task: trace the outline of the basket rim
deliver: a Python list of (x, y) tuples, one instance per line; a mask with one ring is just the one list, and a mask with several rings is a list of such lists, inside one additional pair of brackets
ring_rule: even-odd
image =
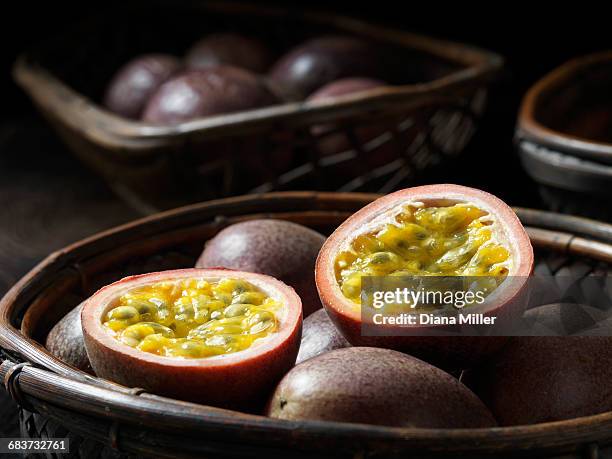
[(553, 150), (548, 147), (529, 140), (521, 140), (517, 147), (520, 158), (528, 175), (540, 183), (561, 189), (574, 191), (582, 193), (589, 193), (599, 196), (611, 196), (612, 190), (609, 185), (612, 180), (612, 164), (601, 163)]
[[(246, 215), (262, 202), (267, 202), (271, 215), (279, 205), (309, 204), (316, 201), (322, 202), (325, 210), (333, 213), (343, 206), (364, 205), (380, 195), (361, 193), (304, 192), (279, 192), (222, 199), (187, 206), (140, 219), (89, 237), (53, 253), (22, 278), (0, 301), (0, 344), (10, 351), (18, 351), (29, 362), (41, 368), (28, 367), (23, 370), (24, 394), (73, 409), (74, 401), (65, 396), (63, 400), (49, 399), (49, 386), (70, 384), (72, 394), (91, 398), (92, 402), (81, 406), (78, 410), (100, 418), (100, 407), (108, 407), (116, 397), (123, 405), (124, 413), (131, 413), (131, 421), (136, 422), (138, 413), (142, 414), (143, 395), (132, 395), (128, 389), (86, 374), (58, 361), (35, 341), (22, 335), (10, 322), (11, 310), (17, 302), (25, 301), (41, 288), (40, 277), (43, 270), (53, 268), (58, 271), (72, 261), (71, 256), (91, 254), (92, 244), (127, 234), (137, 228), (145, 228), (144, 237), (166, 232), (181, 226), (192, 225), (229, 205), (242, 206), (235, 215)], [(256, 434), (267, 431), (281, 432), (294, 440), (299, 439), (306, 441), (339, 435), (373, 441), (388, 440), (404, 444), (435, 439), (448, 442), (452, 445), (467, 445), (483, 450), (505, 441), (518, 441), (525, 445), (545, 449), (555, 446), (575, 444), (578, 438), (590, 441), (612, 441), (612, 411), (569, 420), (522, 426), (475, 429), (444, 429), (396, 428), (344, 423), (315, 421), (287, 421), (229, 411), (155, 396), (145, 398), (153, 413), (167, 412), (174, 422), (192, 423), (195, 412), (201, 422), (191, 428), (204, 429), (223, 426), (249, 430)], [(531, 237), (562, 250), (579, 255), (598, 255), (612, 263), (612, 225), (581, 217), (567, 216), (545, 211), (516, 208), (517, 212), (525, 224), (531, 225), (530, 232)], [(0, 376), (5, 376), (11, 363), (6, 360), (0, 367)], [(572, 435), (560, 435), (561, 431), (571, 431)], [(147, 420), (137, 420), (150, 426)], [(555, 433), (556, 437), (541, 437)], [(39, 388), (36, 381), (42, 382)]]
[(587, 72), (592, 66), (607, 62), (612, 62), (612, 51), (603, 51), (575, 58), (564, 63), (547, 74), (531, 86), (524, 96), (520, 106), (515, 134), (515, 141), (529, 140), (543, 146), (555, 149), (561, 152), (589, 159), (604, 161), (609, 163), (612, 159), (612, 144), (570, 134), (551, 128), (538, 120), (535, 114), (540, 103), (544, 101), (547, 95), (571, 83), (573, 78)]
[[(439, 429), (388, 427), (365, 424), (324, 421), (292, 421), (269, 418), (264, 416), (243, 414), (239, 416), (227, 410), (201, 406), (187, 402), (179, 402), (159, 396), (131, 395), (74, 381), (45, 370), (26, 365), (18, 374), (23, 385), (21, 390), (26, 402), (33, 398), (49, 402), (63, 409), (74, 410), (77, 405), (80, 414), (101, 418), (108, 418), (108, 405), (112, 402), (123, 409), (110, 420), (174, 433), (180, 428), (183, 434), (215, 433), (224, 432), (229, 435), (246, 430), (254, 435), (247, 440), (260, 440), (253, 445), (266, 445), (266, 439), (258, 438), (263, 433), (274, 431), (275, 437), (271, 442), (289, 439), (301, 445), (314, 441), (319, 442), (340, 437), (349, 440), (359, 439), (362, 445), (370, 441), (374, 443), (390, 442), (392, 447), (414, 447), (426, 449), (432, 440), (436, 440), (448, 452), (458, 452), (468, 450), (473, 453), (513, 451), (524, 449), (545, 451), (554, 448), (570, 448), (579, 442), (608, 444), (612, 428), (612, 412), (568, 420), (521, 426), (466, 429)], [(52, 398), (52, 386), (69, 386), (71, 398), (58, 401), (57, 397)], [(145, 405), (150, 414), (159, 416), (163, 414), (167, 426), (160, 426), (147, 417), (142, 417)], [(0, 365), (0, 377), (4, 378), (16, 364), (6, 361)], [(556, 435), (551, 438), (543, 439), (543, 435)], [(521, 447), (511, 442), (521, 442)], [(193, 424), (194, 419), (199, 421), (198, 425)]]
[[(450, 93), (464, 91), (481, 83), (490, 81), (503, 65), (503, 58), (495, 53), (469, 45), (407, 32), (336, 14), (313, 11), (305, 11), (296, 16), (296, 11), (289, 8), (257, 6), (236, 2), (229, 5), (223, 2), (209, 1), (201, 5), (202, 10), (211, 9), (220, 12), (238, 12), (281, 17), (288, 15), (351, 32), (392, 42), (401, 46), (413, 48), (449, 62), (457, 63), (465, 67), (442, 77), (423, 83), (381, 87), (327, 101), (283, 103), (264, 108), (192, 120), (169, 126), (163, 126), (125, 119), (109, 112), (100, 105), (74, 90), (43, 67), (35, 63), (29, 53), (22, 53), (13, 65), (13, 78), (34, 101), (42, 107), (49, 110), (64, 123), (87, 139), (104, 145), (109, 148), (120, 149), (122, 154), (144, 154), (148, 149), (170, 145), (179, 145), (193, 135), (208, 135), (212, 137), (225, 134), (230, 129), (234, 134), (238, 128), (247, 131), (273, 124), (286, 123), (290, 125), (298, 125), (315, 120), (320, 122), (359, 110), (375, 110), (403, 104), (407, 107), (417, 106), (428, 100), (446, 99)], [(83, 119), (92, 121), (88, 129), (83, 128)]]

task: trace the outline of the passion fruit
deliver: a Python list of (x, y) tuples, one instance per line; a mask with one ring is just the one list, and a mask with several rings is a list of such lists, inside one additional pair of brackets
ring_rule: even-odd
[(312, 101), (332, 99), (350, 94), (353, 94), (363, 92), (386, 85), (386, 83), (380, 80), (369, 78), (351, 77), (353, 78), (345, 78), (333, 81), (323, 86), (310, 95), (307, 100)]
[(188, 51), (185, 58), (186, 64), (188, 68), (202, 69), (222, 65), (227, 65), (245, 69), (257, 73), (261, 73), (268, 69), (272, 60), (270, 51), (266, 48), (262, 42), (254, 38), (232, 33), (219, 33), (207, 36), (196, 42)]
[(350, 343), (343, 337), (335, 326), (331, 321), (327, 313), (324, 309), (320, 309), (306, 318), (303, 323), (302, 338), (296, 364), (330, 351), (342, 348), (349, 347)]
[(520, 319), (526, 304), (525, 298), (527, 281), (533, 266), (533, 250), (528, 236), (512, 209), (495, 196), (476, 189), (447, 184), (422, 186), (398, 191), (381, 198), (363, 208), (343, 222), (323, 245), (316, 264), (316, 283), (322, 302), (330, 317), (350, 343), (356, 346), (370, 346), (390, 348), (404, 351), (444, 367), (461, 367), (475, 363), (503, 347), (506, 337), (458, 336), (430, 336), (437, 331), (446, 331), (445, 325), (393, 325), (389, 323), (377, 325), (376, 336), (364, 336), (360, 301), (362, 276), (488, 276), (483, 281), (496, 280), (490, 288), (492, 292), (485, 302), (468, 306), (469, 312), (496, 316), (497, 324)]
[(222, 407), (245, 408), (260, 400), (294, 364), (298, 350), (302, 320), (300, 299), (291, 288), (276, 279), (260, 274), (218, 269), (185, 269), (147, 274), (125, 278), (100, 290), (85, 302), (82, 312), (82, 324), (87, 353), (97, 375), (130, 387), (141, 387), (153, 393)]
[(574, 334), (581, 336), (606, 337), (612, 337), (612, 317), (609, 317), (599, 322), (594, 326), (587, 329)]
[(140, 118), (144, 108), (149, 99), (158, 88), (181, 68), (181, 63), (176, 57), (165, 54), (147, 54), (133, 59), (119, 69), (109, 84), (104, 97), (104, 105), (111, 111), (124, 117), (136, 119)]
[(504, 350), (488, 363), (468, 373), (467, 382), (489, 407), (501, 425), (518, 425), (557, 421), (596, 414), (612, 410), (612, 386), (608, 383), (612, 377), (612, 337), (567, 337), (547, 336), (543, 337), (513, 337)]
[(203, 252), (196, 264), (196, 268), (208, 268), (221, 267), (264, 274), (274, 277), (293, 287), (301, 298), (305, 317), (321, 307), (314, 279), (314, 268), (316, 259), (325, 239), (322, 234), (296, 223), (281, 220), (267, 219), (257, 219), (231, 225), (221, 231), (213, 238), (207, 242)]
[(600, 326), (610, 314), (592, 306), (573, 303), (556, 303), (540, 306), (530, 309), (524, 314), (524, 324), (530, 328), (530, 335), (537, 336), (548, 336), (557, 335), (564, 336), (587, 333), (587, 331)]
[(338, 79), (348, 77), (381, 77), (381, 71), (384, 67), (380, 61), (376, 46), (360, 39), (348, 36), (324, 36), (309, 40), (290, 51), (276, 62), (269, 73), (270, 80), (289, 98), (303, 99), (324, 85)]
[(79, 369), (93, 375), (93, 371), (86, 352), (81, 325), (81, 312), (83, 307), (83, 303), (81, 303), (62, 318), (51, 330), (47, 336), (45, 346), (49, 351), (53, 355), (62, 361)]
[(392, 350), (360, 347), (335, 350), (306, 361), (292, 369), (279, 383), (269, 403), (267, 413), (271, 417), (292, 420), (316, 420), (350, 422), (403, 427), (444, 428), (474, 428), (495, 426), (496, 422), (486, 407), (470, 390), (449, 374), (416, 358)]
[[(368, 167), (375, 167), (383, 165), (398, 157), (395, 142), (388, 138), (384, 138), (385, 135), (391, 136), (388, 125), (369, 123), (358, 127), (353, 132), (356, 141), (370, 153), (363, 160)], [(307, 101), (312, 102), (332, 100), (338, 97), (363, 92), (387, 85), (383, 81), (369, 78), (344, 78), (325, 85), (308, 97)], [(341, 153), (355, 148), (347, 134), (338, 131), (338, 125), (316, 125), (311, 130), (313, 136), (318, 139), (317, 143), (320, 153), (325, 156)], [(353, 176), (358, 172), (350, 171)]]
[(212, 68), (188, 70), (172, 78), (159, 87), (147, 104), (142, 117), (144, 121), (161, 124), (173, 124), (197, 118), (263, 107), (275, 103), (276, 99), (259, 78), (248, 71), (228, 66), (220, 66)]

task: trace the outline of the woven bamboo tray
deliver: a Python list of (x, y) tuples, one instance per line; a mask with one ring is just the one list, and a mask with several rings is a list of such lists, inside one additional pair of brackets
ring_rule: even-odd
[(608, 51), (577, 58), (559, 67), (532, 86), (525, 96), (519, 115), (515, 139), (525, 169), (540, 185), (542, 198), (552, 210), (582, 215), (612, 222), (612, 208), (609, 203), (612, 197), (612, 102), (609, 89), (612, 84), (612, 52)]
[[(4, 349), (0, 375), (12, 395), (20, 402), (22, 435), (33, 438), (66, 437), (71, 439), (71, 457), (122, 457), (126, 455), (161, 457), (260, 457), (277, 458), (300, 457), (336, 458), (423, 457), (523, 457), (528, 453), (560, 458), (601, 458), (612, 452), (612, 413), (547, 424), (503, 428), (449, 430), (382, 427), (330, 422), (290, 422), (176, 401), (116, 385), (76, 370), (51, 356), (40, 344), (56, 320), (99, 287), (125, 275), (155, 270), (192, 266), (205, 241), (226, 225), (241, 220), (265, 217), (286, 219), (329, 233), (350, 214), (374, 199), (377, 195), (350, 193), (287, 192), (231, 198), (190, 206), (153, 216), (94, 236), (52, 254), (15, 285), (0, 302), (0, 347)], [(585, 219), (526, 209), (516, 209), (536, 247), (539, 273), (558, 274), (572, 270), (585, 277), (592, 273), (609, 273), (612, 266), (612, 226)]]
[[(472, 135), (485, 104), (487, 86), (503, 64), (499, 56), (476, 48), (390, 29), (339, 16), (228, 2), (179, 1), (171, 2), (131, 2), (117, 11), (101, 9), (95, 18), (78, 28), (67, 30), (17, 59), (13, 76), (76, 155), (105, 178), (117, 193), (143, 212), (219, 197), (276, 190), (387, 191), (423, 178), (423, 173), (459, 154)], [(199, 119), (172, 126), (149, 125), (115, 116), (97, 104), (113, 72), (130, 58), (144, 52), (161, 51), (182, 55), (188, 46), (203, 34), (218, 31), (239, 31), (262, 38), (280, 54), (309, 37), (324, 34), (351, 34), (377, 43), (392, 56), (387, 61), (395, 70), (389, 86), (319, 103), (292, 102), (261, 109)], [(322, 155), (320, 145), (333, 137), (347, 143), (347, 149), (330, 156)], [(359, 136), (359, 127), (382, 125), (383, 131), (376, 138)], [(375, 155), (385, 156), (386, 161), (373, 167), (365, 158)], [(167, 23), (182, 24), (168, 34)], [(313, 131), (313, 125), (327, 128)]]

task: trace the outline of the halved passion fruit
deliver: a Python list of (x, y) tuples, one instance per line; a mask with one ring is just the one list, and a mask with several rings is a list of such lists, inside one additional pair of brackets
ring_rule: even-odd
[(294, 365), (300, 341), (302, 317), (301, 300), (292, 288), (271, 277), (259, 274), (220, 269), (185, 269), (147, 274), (125, 278), (100, 290), (85, 303), (82, 313), (82, 323), (87, 353), (97, 375), (131, 387), (141, 387), (153, 393), (218, 406), (242, 408), (259, 399)]
[(376, 346), (402, 350), (443, 366), (460, 366), (472, 364), (501, 347), (506, 339), (500, 337), (460, 336), (425, 336), (443, 325), (414, 325), (408, 330), (405, 325), (381, 324), (376, 336), (363, 336), (361, 302), (361, 276), (486, 276), (490, 296), (484, 304), (467, 306), (470, 312), (494, 315), (500, 320), (521, 315), (527, 281), (533, 266), (533, 250), (528, 236), (512, 209), (496, 197), (485, 192), (461, 186), (444, 184), (423, 186), (398, 191), (376, 200), (350, 217), (327, 239), (319, 255), (316, 266), (316, 283), (323, 304), (330, 316), (351, 344), (361, 346)]

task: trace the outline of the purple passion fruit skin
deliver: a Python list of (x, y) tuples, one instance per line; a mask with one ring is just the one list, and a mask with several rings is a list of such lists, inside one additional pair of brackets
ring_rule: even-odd
[(345, 36), (324, 36), (312, 39), (294, 48), (276, 62), (269, 73), (270, 80), (290, 99), (304, 99), (322, 86), (335, 80), (348, 77), (370, 77), (377, 78), (382, 76), (383, 65), (376, 46), (356, 38)]
[(314, 101), (330, 99), (351, 94), (363, 92), (372, 89), (385, 86), (387, 84), (380, 80), (370, 78), (350, 77), (333, 81), (323, 86), (314, 92), (308, 97), (307, 101)]
[(51, 354), (66, 363), (90, 374), (94, 374), (86, 352), (81, 325), (81, 311), (84, 304), (81, 303), (62, 318), (52, 329), (49, 333), (46, 340), (45, 346)]
[(467, 372), (465, 382), (482, 398), (502, 426), (523, 425), (559, 421), (597, 414), (612, 410), (612, 386), (608, 383), (612, 377), (612, 337), (533, 336), (512, 338), (500, 353), (485, 364)]
[(267, 414), (275, 418), (291, 420), (314, 420), (348, 422), (401, 427), (440, 428), (469, 428), (492, 427), (496, 425), (494, 418), (485, 406), (471, 391), (452, 376), (437, 368), (413, 357), (393, 350), (361, 347), (350, 347), (332, 351), (308, 360), (294, 367), (279, 383), (268, 405)]
[(314, 269), (316, 258), (325, 238), (322, 234), (301, 225), (286, 221), (270, 219), (261, 219), (243, 222), (231, 225), (221, 231), (212, 239), (207, 242), (203, 252), (196, 264), (197, 268), (206, 268), (221, 267), (264, 274), (274, 277), (293, 287), (302, 300), (305, 317), (322, 307), (316, 288), (314, 277)]
[[(346, 172), (349, 180), (355, 176), (363, 173), (374, 167), (378, 167), (388, 163), (398, 158), (399, 152), (396, 142), (393, 141), (391, 133), (393, 126), (386, 123), (369, 122), (354, 128), (353, 133), (357, 142), (366, 152), (353, 161), (342, 165), (338, 165), (338, 170)], [(325, 85), (308, 97), (307, 101), (314, 102), (327, 100), (358, 93), (386, 86), (383, 81), (369, 78), (344, 78)], [(338, 128), (332, 124), (312, 126), (311, 134), (317, 139), (317, 145), (321, 155), (328, 156), (345, 152), (356, 148), (347, 134), (342, 131), (331, 134), (328, 133)]]
[(580, 335), (588, 330), (601, 325), (610, 314), (592, 306), (570, 303), (553, 303), (532, 308), (526, 311), (523, 318), (523, 322), (530, 330), (530, 335), (537, 336), (551, 336), (558, 335), (562, 336), (573, 335)]
[(185, 71), (161, 85), (149, 101), (145, 108), (142, 119), (146, 122), (158, 124), (176, 124), (198, 118), (259, 108), (274, 104), (277, 100), (258, 77), (248, 71), (228, 66), (219, 66), (206, 69)]
[(309, 359), (333, 350), (352, 346), (343, 336), (331, 321), (327, 313), (324, 309), (318, 309), (303, 321), (302, 338), (296, 364), (298, 364)]
[(272, 61), (271, 51), (261, 42), (254, 38), (232, 33), (220, 33), (206, 36), (192, 45), (185, 58), (187, 68), (202, 69), (223, 65), (238, 67), (256, 73), (263, 73), (270, 65)]
[(181, 63), (179, 59), (173, 56), (164, 54), (147, 54), (131, 60), (119, 69), (109, 84), (104, 97), (104, 104), (110, 111), (124, 117), (134, 119), (140, 118), (145, 106), (150, 98), (161, 85), (179, 71), (181, 67)]

